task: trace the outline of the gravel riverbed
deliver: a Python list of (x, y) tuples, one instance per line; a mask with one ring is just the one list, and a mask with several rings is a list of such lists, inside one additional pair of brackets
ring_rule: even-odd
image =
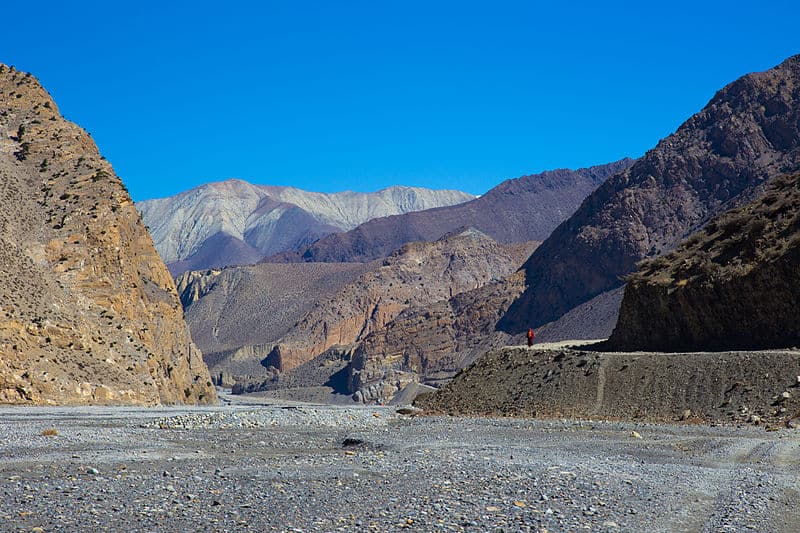
[[(791, 430), (768, 432), (761, 428), (682, 426), (607, 422), (403, 416), (390, 407), (237, 404), (202, 408), (0, 408), (0, 531), (385, 531), (405, 529), (421, 531), (800, 531), (800, 434)], [(48, 428), (58, 431), (56, 436), (41, 435)]]

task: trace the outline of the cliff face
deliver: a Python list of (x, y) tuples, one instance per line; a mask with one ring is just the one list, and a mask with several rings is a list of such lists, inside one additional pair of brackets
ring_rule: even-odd
[(347, 390), (358, 402), (389, 401), (408, 384), (414, 382), (435, 385), (445, 382), (487, 350), (509, 343), (510, 336), (495, 330), (495, 324), (524, 289), (524, 273), (518, 272), (505, 278), (459, 294), (449, 299), (407, 309), (383, 327), (366, 336), (358, 345), (347, 368)]
[(291, 369), (313, 358), (334, 346), (349, 345), (382, 328), (409, 307), (427, 305), (502, 279), (514, 272), (535, 246), (533, 242), (514, 245), (502, 245), (473, 229), (466, 229), (432, 243), (409, 243), (386, 259), (379, 267), (367, 272), (344, 288), (330, 300), (319, 301), (315, 306), (288, 334), (281, 338), (263, 364), (282, 370)]
[(174, 274), (229, 265), (253, 263), (265, 256), (299, 248), (333, 232), (349, 230), (370, 219), (460, 203), (472, 199), (473, 195), (453, 190), (434, 190), (411, 187), (391, 187), (372, 193), (343, 192), (330, 194), (304, 191), (297, 188), (254, 185), (240, 180), (229, 180), (204, 185), (171, 197), (140, 202), (137, 205), (154, 238), (157, 249)]
[(200, 353), (193, 345), (171, 277), (159, 257), (126, 190), (85, 131), (61, 117), (52, 99), (33, 77), (0, 64), (0, 284), (0, 403), (68, 404), (113, 403), (138, 404), (214, 402), (216, 396)]
[(764, 196), (744, 207), (727, 212), (709, 222), (703, 230), (693, 235), (674, 252), (650, 261), (643, 262), (627, 284), (618, 322), (608, 344), (611, 349), (667, 351), (736, 350), (795, 347), (800, 346), (800, 203), (800, 174), (775, 178)]
[(346, 261), (369, 261), (387, 256), (405, 243), (423, 241), (435, 241), (445, 234), (461, 227), (473, 227), (501, 243), (540, 241), (546, 238), (557, 225), (571, 215), (586, 196), (611, 175), (629, 167), (634, 161), (626, 159), (614, 163), (576, 170), (560, 169), (505, 181), (478, 198), (458, 205), (374, 219), (348, 232), (329, 235), (295, 252), (267, 258), (270, 262), (293, 261), (341, 262)]
[(689, 119), (672, 135), (663, 140), (630, 168), (612, 177), (587, 198), (575, 214), (556, 229), (525, 265), (529, 286), (523, 295), (511, 308), (501, 325), (506, 331), (515, 332), (556, 319), (567, 311), (601, 293), (622, 285), (624, 275), (634, 271), (637, 261), (671, 250), (685, 237), (720, 212), (753, 199), (767, 178), (800, 169), (800, 56), (795, 56), (769, 71), (747, 75), (719, 91), (703, 110)]

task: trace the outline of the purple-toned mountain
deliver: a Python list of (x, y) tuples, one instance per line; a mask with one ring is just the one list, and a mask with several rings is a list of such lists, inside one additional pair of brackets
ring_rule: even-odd
[(608, 177), (629, 167), (634, 160), (624, 159), (613, 163), (576, 170), (560, 169), (505, 181), (478, 198), (456, 205), (373, 219), (348, 232), (331, 234), (295, 252), (281, 254), (266, 258), (264, 262), (365, 262), (387, 256), (407, 242), (435, 241), (445, 234), (461, 227), (473, 227), (501, 243), (522, 242), (545, 239), (557, 225), (571, 215), (583, 199)]
[(528, 288), (512, 306), (500, 324), (501, 329), (514, 333), (552, 320), (593, 297), (623, 284), (623, 276), (633, 271), (638, 261), (671, 250), (685, 237), (722, 211), (753, 199), (768, 178), (800, 169), (800, 56), (793, 56), (769, 71), (746, 75), (719, 91), (702, 111), (691, 117), (675, 133), (664, 139), (631, 167), (613, 176), (587, 198), (575, 214), (559, 226), (524, 266)]

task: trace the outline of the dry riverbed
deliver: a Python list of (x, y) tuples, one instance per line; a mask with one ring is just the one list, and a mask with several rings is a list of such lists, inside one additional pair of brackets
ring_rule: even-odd
[[(800, 433), (790, 430), (767, 432), (761, 428), (737, 428), (574, 421), (402, 416), (394, 408), (294, 405), (250, 405), (242, 403), (217, 407), (156, 409), (116, 408), (0, 408), (0, 528), (4, 531), (266, 531), (380, 531), (406, 529), (422, 531), (741, 531), (797, 531), (800, 524), (797, 501), (800, 496)], [(58, 431), (56, 436), (41, 435), (48, 428)]]

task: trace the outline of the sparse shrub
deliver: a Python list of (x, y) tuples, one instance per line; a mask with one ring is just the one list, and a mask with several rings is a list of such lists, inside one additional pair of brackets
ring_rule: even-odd
[(44, 430), (41, 433), (42, 436), (56, 436), (58, 435), (58, 431), (53, 428), (49, 428)]

